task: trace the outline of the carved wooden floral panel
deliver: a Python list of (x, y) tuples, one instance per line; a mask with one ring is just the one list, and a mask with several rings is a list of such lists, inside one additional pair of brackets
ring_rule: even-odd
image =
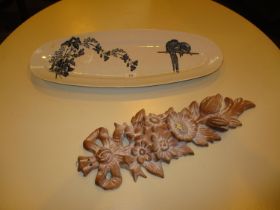
[(176, 112), (173, 108), (168, 109), (164, 114), (146, 114), (144, 109), (140, 110), (131, 120), (131, 124), (124, 123), (122, 124), (115, 123), (115, 129), (111, 137), (106, 128), (101, 127), (92, 132), (84, 141), (83, 145), (86, 150), (93, 154), (89, 156), (78, 156), (78, 171), (82, 172), (85, 177), (92, 171), (96, 169), (97, 173), (95, 181), (96, 184), (106, 190), (118, 188), (122, 184), (121, 168), (129, 170), (135, 182), (139, 176), (146, 178), (145, 170), (154, 175), (163, 178), (164, 174), (162, 166), (162, 162), (169, 163), (173, 160), (188, 155), (193, 155), (194, 153), (188, 145), (193, 144), (197, 146), (207, 146), (215, 141), (221, 140), (219, 132), (228, 130), (242, 125), (238, 118), (245, 110), (255, 107), (254, 103), (240, 98), (234, 100), (227, 97), (223, 98), (220, 94), (204, 98), (200, 104), (194, 101), (187, 107), (183, 108), (180, 112)]

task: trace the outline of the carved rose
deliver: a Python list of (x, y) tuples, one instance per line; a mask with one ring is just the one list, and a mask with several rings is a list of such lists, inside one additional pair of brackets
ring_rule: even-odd
[(96, 157), (99, 162), (102, 163), (108, 163), (113, 159), (113, 155), (111, 150), (106, 148), (101, 148), (101, 149), (97, 151)]

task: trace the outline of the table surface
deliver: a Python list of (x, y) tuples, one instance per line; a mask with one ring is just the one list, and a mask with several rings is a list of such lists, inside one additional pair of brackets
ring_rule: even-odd
[[(280, 81), (280, 56), (279, 51), (269, 38), (248, 21), (222, 6), (210, 1), (184, 0), (161, 1), (157, 0), (145, 0), (133, 1), (123, 0), (115, 1), (61, 1), (33, 16), (14, 31), (0, 46), (0, 95), (1, 99), (0, 166), (0, 209), (135, 209), (263, 209), (279, 209), (280, 179), (280, 136), (278, 131), (280, 99), (279, 95)], [(130, 28), (153, 28), (183, 31), (208, 37), (220, 47), (224, 56), (224, 62), (220, 70), (209, 76), (193, 80), (166, 85), (138, 88), (90, 88), (61, 85), (43, 81), (32, 76), (29, 69), (30, 57), (36, 48), (48, 41), (86, 32)], [(148, 113), (161, 113), (172, 106), (178, 111), (194, 100), (200, 101), (205, 97), (218, 93), (232, 98), (241, 97), (252, 101), (258, 106), (240, 116), (243, 126), (222, 134), (223, 140), (204, 148), (191, 146), (196, 154), (192, 157), (188, 156), (164, 165), (165, 179), (150, 175), (145, 179), (141, 178), (135, 183), (128, 171), (122, 171), (123, 183), (119, 189), (111, 191), (105, 191), (94, 185), (96, 171), (84, 177), (77, 172), (76, 164), (77, 156), (88, 154), (82, 147), (83, 140), (91, 131), (101, 126), (107, 127), (112, 133), (114, 122), (129, 122), (131, 117), (141, 108), (145, 108)]]

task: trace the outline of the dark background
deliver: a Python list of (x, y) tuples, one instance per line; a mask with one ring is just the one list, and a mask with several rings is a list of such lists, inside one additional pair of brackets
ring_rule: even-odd
[(41, 10), (45, 8), (58, 1), (59, 0), (0, 0), (0, 43), (2, 43), (6, 37), (22, 23), (30, 17)]
[[(275, 44), (280, 48), (280, 0), (213, 0), (233, 10), (241, 15), (257, 26), (260, 29), (268, 36), (272, 39)], [(23, 22), (31, 16), (36, 13), (48, 6), (58, 1), (59, 0), (0, 0), (0, 43), (17, 27)]]

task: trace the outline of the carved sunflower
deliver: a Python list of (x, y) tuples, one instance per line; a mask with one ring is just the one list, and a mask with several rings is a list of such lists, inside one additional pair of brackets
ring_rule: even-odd
[(182, 110), (182, 111), (178, 113), (174, 112), (170, 113), (168, 117), (167, 118), (167, 123), (173, 135), (178, 139), (184, 141), (190, 141), (195, 137), (197, 130), (197, 125), (193, 119), (192, 120), (188, 114), (186, 114), (186, 110)]

